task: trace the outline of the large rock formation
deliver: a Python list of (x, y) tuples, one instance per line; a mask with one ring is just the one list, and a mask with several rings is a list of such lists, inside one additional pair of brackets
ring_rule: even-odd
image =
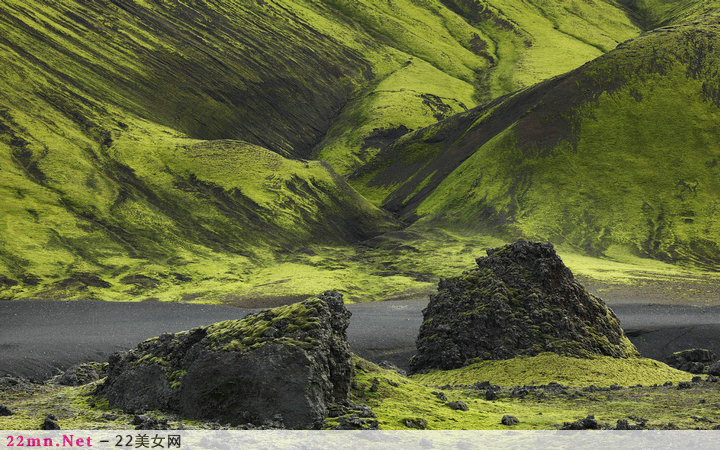
[(605, 355), (616, 357), (638, 356), (637, 351), (624, 334), (614, 313), (598, 298), (590, 294), (574, 278), (571, 272), (558, 257), (550, 243), (534, 243), (521, 240), (503, 247), (487, 250), (488, 256), (476, 260), (479, 267), (460, 276), (440, 281), (437, 294), (432, 296), (424, 314), (424, 321), (417, 340), (418, 353), (411, 361), (411, 371), (416, 372), (432, 369), (451, 369), (469, 364), (474, 359), (506, 359), (521, 355), (534, 355), (544, 352), (554, 352), (562, 355), (582, 357)]
[(332, 405), (347, 403), (353, 369), (346, 333), (350, 314), (345, 308), (340, 294), (329, 291), (321, 295), (292, 305), (276, 308), (238, 320), (227, 321), (175, 334), (167, 334), (145, 341), (132, 351), (115, 353), (110, 359), (107, 380), (97, 393), (107, 398), (112, 406), (128, 410), (159, 409), (176, 412), (185, 417), (207, 419), (230, 424), (252, 423), (258, 425), (268, 420), (275, 420), (280, 416), (286, 428), (314, 428), (324, 418)]

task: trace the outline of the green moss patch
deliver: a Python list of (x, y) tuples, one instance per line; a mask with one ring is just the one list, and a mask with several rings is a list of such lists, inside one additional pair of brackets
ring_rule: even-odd
[(509, 386), (531, 384), (546, 384), (554, 381), (564, 385), (577, 387), (593, 385), (606, 387), (613, 384), (625, 386), (661, 384), (667, 382), (689, 381), (693, 375), (670, 367), (658, 361), (645, 358), (619, 358), (605, 357), (575, 358), (563, 356), (553, 353), (543, 353), (532, 357), (521, 357), (505, 360), (488, 360), (480, 361), (462, 368), (445, 371), (436, 370), (425, 374), (414, 375), (411, 378), (421, 383), (443, 385), (473, 384), (477, 382), (487, 381), (503, 386)]
[[(305, 301), (272, 309), (262, 313), (236, 320), (219, 322), (209, 326), (207, 330), (207, 338), (210, 342), (210, 349), (232, 351), (259, 347), (270, 341), (276, 341), (309, 349), (313, 348), (319, 344), (317, 340), (308, 335), (309, 332), (320, 327), (318, 315), (324, 306), (323, 302), (315, 297)], [(275, 334), (283, 336), (275, 339)]]

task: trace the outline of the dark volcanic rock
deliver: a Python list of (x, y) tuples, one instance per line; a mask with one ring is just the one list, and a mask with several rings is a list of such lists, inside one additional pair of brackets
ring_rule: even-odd
[(708, 366), (707, 373), (711, 376), (716, 376), (720, 375), (720, 361), (716, 361)]
[(238, 320), (227, 321), (175, 334), (167, 334), (145, 341), (132, 351), (115, 353), (110, 359), (107, 380), (98, 390), (98, 394), (108, 399), (112, 406), (126, 410), (169, 410), (186, 417), (214, 420), (223, 423), (260, 425), (266, 421), (281, 416), (283, 425), (289, 428), (310, 428), (320, 425), (332, 405), (347, 403), (353, 369), (346, 333), (350, 314), (345, 308), (340, 294), (329, 291), (324, 294), (295, 304), (273, 309)]
[(534, 355), (544, 352), (553, 352), (563, 355), (579, 357), (602, 355), (617, 357), (639, 356), (637, 351), (624, 334), (614, 313), (598, 298), (590, 294), (574, 279), (573, 275), (557, 255), (551, 243), (534, 243), (521, 240), (509, 245), (495, 249), (488, 249), (488, 256), (477, 260), (478, 268), (456, 277), (440, 281), (437, 294), (432, 296), (424, 314), (424, 321), (417, 340), (418, 353), (410, 362), (411, 373), (432, 369), (454, 369), (468, 364), (474, 359), (506, 359), (521, 355)]
[(446, 406), (453, 410), (468, 411), (469, 409), (468, 405), (462, 401), (454, 401), (446, 403)]
[(4, 405), (0, 405), (0, 416), (8, 416), (13, 415), (13, 411)]
[(600, 424), (595, 420), (594, 416), (589, 415), (585, 418), (574, 422), (565, 422), (561, 428), (561, 430), (594, 430), (602, 428)]
[(705, 349), (689, 349), (673, 353), (670, 357), (667, 358), (667, 364), (674, 368), (692, 373), (706, 373), (717, 358), (713, 351)]
[(148, 414), (149, 415), (135, 415), (131, 424), (134, 425), (136, 430), (166, 430), (170, 429), (167, 419), (159, 419)]
[(427, 422), (425, 419), (419, 418), (405, 418), (407, 419), (402, 419), (401, 422), (404, 425), (408, 428), (419, 429), (423, 430), (427, 428)]
[(519, 420), (514, 416), (510, 415), (504, 415), (501, 420), (501, 424), (506, 426), (510, 426), (514, 425), (519, 424)]
[(41, 426), (41, 430), (59, 430), (61, 429), (59, 425), (56, 420), (57, 420), (54, 415), (48, 415), (44, 420), (42, 425)]

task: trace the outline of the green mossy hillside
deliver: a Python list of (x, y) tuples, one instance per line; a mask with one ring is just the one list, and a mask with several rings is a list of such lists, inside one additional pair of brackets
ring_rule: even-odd
[(183, 291), (211, 279), (231, 275), (234, 281), (243, 281), (243, 272), (271, 259), (276, 252), (293, 250), (312, 243), (336, 245), (367, 238), (392, 228), (392, 220), (353, 190), (326, 163), (287, 159), (262, 147), (235, 140), (207, 141), (192, 139), (146, 121), (125, 119), (132, 130), (114, 129), (105, 144), (95, 148), (92, 142), (59, 141), (49, 147), (42, 139), (21, 140), (22, 123), (7, 122), (11, 139), (0, 139), (3, 176), (0, 180), (3, 220), (0, 224), (0, 287), (4, 297), (28, 296), (54, 298), (95, 297), (110, 299), (129, 298), (142, 292), (180, 298), (175, 289)]
[(720, 104), (717, 87), (720, 62), (718, 19), (708, 19), (701, 23), (662, 28), (648, 33), (570, 73), (420, 131), (397, 142), (351, 181), (359, 190), (408, 219), (429, 225), (496, 235), (510, 239), (518, 237), (550, 241), (559, 247), (596, 256), (607, 255), (617, 247), (622, 252), (666, 261), (687, 263), (713, 268), (720, 262), (720, 233), (716, 194), (720, 190), (717, 161), (720, 156)]
[[(595, 0), (575, 6), (572, 19), (554, 5), (497, 2), (480, 11), (470, 2), (359, 1), (269, 0), (258, 2), (141, 1), (55, 2), (10, 0), (0, 5), (0, 54), (3, 60), (0, 94), (0, 298), (94, 298), (119, 301), (140, 298), (180, 301), (234, 298), (253, 291), (264, 271), (275, 269), (289, 253), (309, 245), (344, 245), (389, 230), (393, 221), (354, 192), (326, 164), (299, 159), (311, 157), (328, 161), (339, 174), (351, 173), (397, 136), (473, 107), (482, 102), (578, 66), (639, 32), (622, 10), (609, 2)], [(281, 266), (282, 275), (266, 281), (274, 285), (295, 278)], [(278, 287), (294, 296), (314, 292)], [(561, 59), (556, 49), (567, 48)]]

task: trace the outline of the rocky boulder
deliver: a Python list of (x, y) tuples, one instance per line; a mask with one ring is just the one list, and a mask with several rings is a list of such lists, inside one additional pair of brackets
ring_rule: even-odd
[(453, 369), (469, 364), (475, 359), (506, 359), (521, 355), (536, 355), (543, 352), (554, 352), (565, 356), (586, 357), (601, 355), (616, 357), (635, 357), (639, 354), (624, 334), (614, 313), (598, 298), (592, 295), (574, 279), (573, 275), (558, 256), (550, 243), (534, 243), (521, 240), (503, 247), (487, 250), (488, 256), (476, 259), (478, 268), (453, 278), (440, 280), (437, 294), (431, 296), (429, 304), (423, 312), (424, 318), (417, 341), (418, 352), (410, 362), (411, 372), (418, 372), (430, 369)]
[(156, 409), (171, 411), (185, 417), (212, 420), (222, 423), (259, 425), (279, 417), (286, 428), (304, 429), (318, 426), (332, 406), (347, 403), (353, 369), (346, 333), (350, 314), (344, 306), (341, 294), (330, 291), (296, 304), (273, 309), (238, 320), (227, 321), (175, 334), (167, 334), (145, 341), (133, 350), (114, 354), (109, 361), (107, 380), (98, 389), (98, 395), (107, 398), (111, 406), (133, 411)]
[[(706, 349), (700, 349), (696, 348), (675, 352), (667, 358), (667, 364), (674, 368), (692, 373), (708, 373), (711, 366), (713, 367), (713, 372), (720, 368), (714, 365), (717, 358), (714, 352)], [(717, 370), (718, 373), (710, 373), (714, 375), (720, 374), (720, 370)]]

